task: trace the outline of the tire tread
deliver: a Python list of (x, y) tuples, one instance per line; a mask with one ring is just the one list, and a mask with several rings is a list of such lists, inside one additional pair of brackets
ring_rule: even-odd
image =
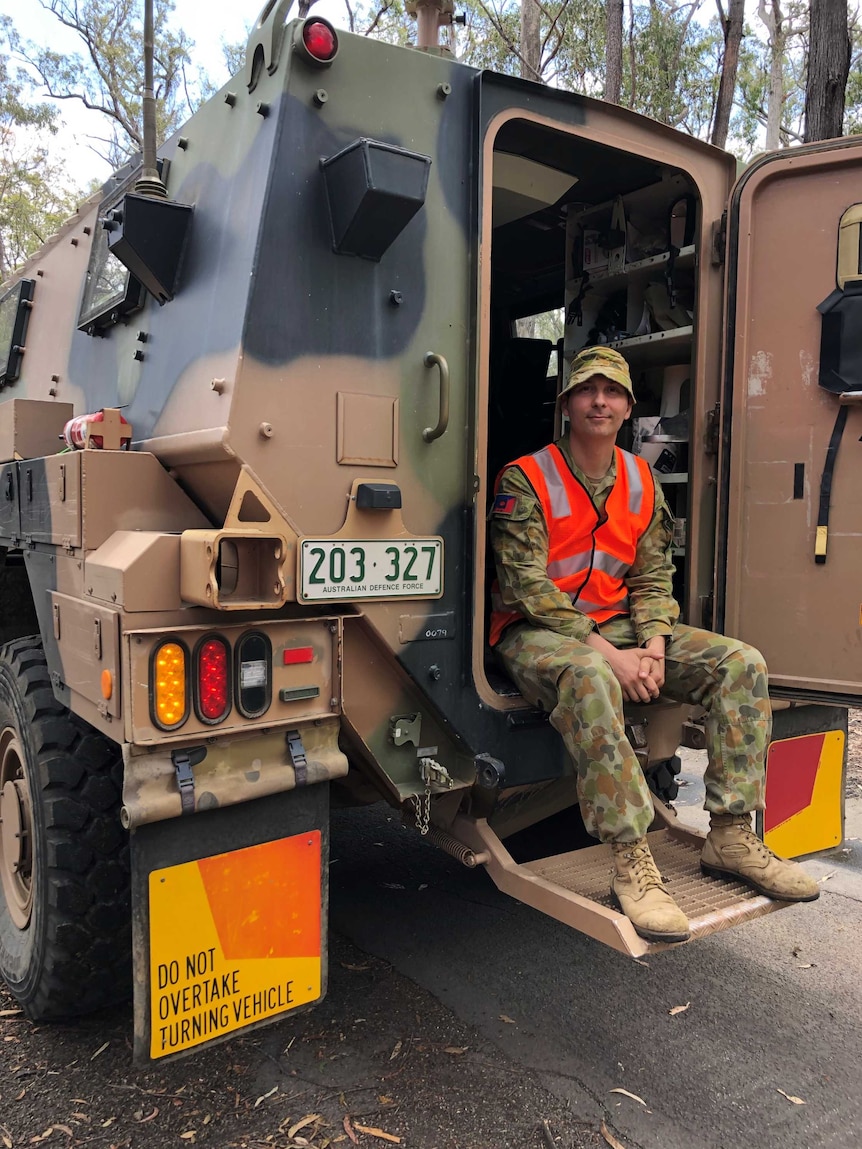
[(44, 918), (39, 968), (30, 972), (25, 985), (9, 984), (28, 1016), (38, 1021), (77, 1016), (128, 998), (131, 991), (130, 883), (128, 837), (118, 824), (122, 794), (122, 761), (120, 748), (56, 701), (39, 635), (9, 641), (0, 651), (0, 661), (14, 678), (29, 730), (18, 732), (29, 739), (38, 778), (29, 780), (40, 792), (31, 795), (34, 817), (44, 810), (42, 863), (47, 886), (41, 893)]

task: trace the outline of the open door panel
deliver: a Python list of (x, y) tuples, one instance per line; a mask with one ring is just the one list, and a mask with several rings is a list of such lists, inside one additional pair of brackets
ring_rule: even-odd
[[(862, 700), (862, 449), (862, 310), (862, 291), (851, 297), (862, 278), (860, 236), (844, 227), (862, 214), (849, 209), (862, 202), (862, 140), (853, 138), (774, 154), (751, 167), (739, 180), (731, 198), (728, 225), (727, 311), (717, 561), (716, 628), (758, 646), (767, 658), (771, 685), (781, 693), (859, 705)], [(839, 232), (841, 236), (843, 275), (838, 274)]]

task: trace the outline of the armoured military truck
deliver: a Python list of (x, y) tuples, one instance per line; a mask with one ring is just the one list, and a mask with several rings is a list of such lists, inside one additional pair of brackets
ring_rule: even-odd
[[(633, 957), (654, 950), (609, 903), (607, 849), (579, 836), (574, 780), (557, 735), (501, 674), (486, 644), (489, 593), (485, 514), (498, 467), (558, 432), (554, 400), (569, 357), (588, 341), (609, 341), (628, 356), (638, 394), (636, 451), (648, 452), (676, 513), (677, 592), (686, 618), (744, 637), (766, 651), (777, 710), (761, 833), (784, 854), (809, 853), (841, 842), (846, 707), (860, 700), (860, 523), (853, 468), (862, 426), (859, 331), (862, 139), (837, 141), (762, 157), (737, 183), (731, 156), (615, 106), (461, 65), (436, 44), (447, 6), (420, 6), (418, 52), (338, 32), (318, 16), (288, 23), (288, 1), (267, 3), (249, 41), (245, 68), (162, 148), (154, 172), (123, 168), (0, 292), (0, 537), (4, 551), (0, 669), (0, 972), (31, 1018), (69, 1017), (134, 992), (136, 1055), (162, 1060), (316, 1002), (325, 994), (329, 801), (351, 806), (386, 800), (424, 840), (487, 872), (510, 895)], [(659, 703), (629, 713), (630, 734), (657, 791), (653, 849), (693, 925), (693, 939), (777, 908), (769, 899), (699, 874), (699, 836), (668, 811), (681, 726), (696, 743), (698, 715)], [(544, 858), (514, 843), (563, 820), (563, 845)], [(562, 334), (541, 334), (557, 316)]]

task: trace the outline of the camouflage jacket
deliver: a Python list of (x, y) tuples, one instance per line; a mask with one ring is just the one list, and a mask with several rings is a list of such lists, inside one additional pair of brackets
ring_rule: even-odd
[[(548, 532), (540, 501), (520, 468), (508, 466), (501, 475), (497, 492), (516, 496), (515, 509), (506, 514), (490, 512), (490, 540), (495, 558), (498, 581), (503, 602), (517, 609), (532, 623), (583, 641), (598, 626), (590, 617), (575, 608), (567, 595), (559, 591), (547, 574)], [(631, 618), (641, 646), (655, 635), (670, 635), (679, 616), (679, 608), (672, 594), (673, 563), (671, 555), (673, 520), (660, 485), (656, 483), (655, 509), (651, 522), (639, 542), (635, 560), (624, 579), (629, 593)], [(616, 455), (607, 474), (598, 481), (589, 479), (573, 462), (566, 437), (556, 443), (575, 475), (589, 491), (598, 510), (602, 510), (616, 478)]]

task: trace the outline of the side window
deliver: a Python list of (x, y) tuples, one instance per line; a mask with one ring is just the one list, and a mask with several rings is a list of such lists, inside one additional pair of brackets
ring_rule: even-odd
[(515, 334), (517, 338), (526, 338), (548, 340), (552, 342), (553, 346), (548, 366), (548, 376), (554, 376), (558, 374), (558, 356), (557, 345), (559, 340), (563, 338), (565, 325), (565, 308), (557, 308), (520, 318), (515, 321)]

